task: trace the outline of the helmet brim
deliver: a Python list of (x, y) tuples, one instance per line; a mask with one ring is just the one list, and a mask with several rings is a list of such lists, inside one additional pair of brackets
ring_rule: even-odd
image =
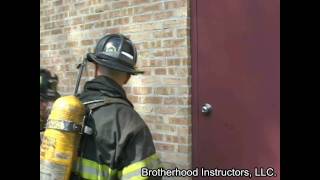
[(87, 56), (88, 61), (91, 62), (96, 62), (96, 63), (101, 65), (112, 69), (115, 70), (128, 73), (132, 75), (143, 74), (144, 72), (145, 71), (138, 70), (134, 68), (131, 68), (122, 64), (111, 60), (105, 59), (101, 59), (97, 57), (94, 53), (88, 53)]
[(54, 94), (49, 93), (45, 92), (40, 92), (40, 97), (44, 98), (43, 99), (51, 101), (54, 100), (58, 99), (58, 98), (62, 96), (57, 92), (54, 92)]

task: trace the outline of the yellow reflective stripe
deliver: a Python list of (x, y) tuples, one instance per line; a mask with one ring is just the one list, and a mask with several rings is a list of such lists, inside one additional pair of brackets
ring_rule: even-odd
[(158, 155), (154, 154), (143, 160), (132, 164), (126, 167), (121, 171), (118, 174), (118, 178), (123, 177), (121, 178), (126, 179), (139, 180), (148, 179), (148, 177), (142, 177), (141, 174), (141, 169), (144, 167), (146, 167), (150, 169), (155, 169), (160, 167), (160, 161)]
[(117, 177), (121, 180), (145, 180), (150, 178), (148, 177), (142, 177), (140, 173), (140, 169), (139, 171), (129, 174), (125, 176), (119, 176)]
[[(143, 160), (132, 164), (126, 167), (122, 170), (122, 175), (125, 175), (133, 172), (137, 170), (141, 171), (139, 170), (144, 167), (148, 167), (148, 163), (149, 165), (152, 161), (157, 160), (159, 159), (158, 155), (154, 154)], [(150, 168), (152, 168), (151, 166)]]
[(129, 179), (131, 180), (142, 180), (149, 179), (149, 177), (136, 176), (131, 178)]
[(92, 180), (100, 180), (107, 179), (111, 177), (116, 175), (117, 171), (112, 169), (106, 165), (104, 164), (100, 164), (94, 161), (89, 160), (84, 158), (79, 158), (76, 166), (76, 170), (75, 171), (81, 175), (81, 177)]

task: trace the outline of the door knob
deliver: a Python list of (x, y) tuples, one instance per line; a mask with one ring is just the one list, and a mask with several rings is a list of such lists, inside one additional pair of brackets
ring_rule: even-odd
[(202, 113), (206, 114), (210, 113), (213, 109), (211, 105), (207, 103), (203, 105), (201, 110), (202, 112)]

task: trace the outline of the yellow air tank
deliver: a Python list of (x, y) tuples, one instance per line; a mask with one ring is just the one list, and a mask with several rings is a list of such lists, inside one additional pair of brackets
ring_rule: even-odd
[(54, 102), (51, 112), (49, 116), (46, 129), (44, 133), (42, 143), (40, 147), (40, 179), (43, 180), (68, 180), (71, 174), (72, 166), (77, 157), (77, 152), (78, 146), (80, 139), (80, 131), (83, 121), (85, 113), (85, 108), (81, 101), (77, 97), (73, 96), (65, 96), (61, 97)]

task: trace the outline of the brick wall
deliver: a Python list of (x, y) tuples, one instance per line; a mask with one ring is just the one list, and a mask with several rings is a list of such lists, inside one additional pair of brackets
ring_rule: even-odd
[[(191, 168), (191, 106), (190, 101), (191, 75), (190, 68), (191, 64), (190, 51), (190, 0), (60, 0), (41, 0), (40, 9), (40, 61), (41, 67), (46, 68), (55, 73), (59, 76), (59, 92), (63, 95), (72, 94), (77, 74), (76, 64), (81, 62), (81, 57), (88, 52), (92, 52), (98, 39), (109, 33), (121, 33), (127, 35), (136, 44), (138, 51), (138, 68), (146, 71), (145, 75), (134, 76), (125, 87), (128, 97), (134, 104), (136, 109), (150, 127), (157, 150), (166, 167)], [(84, 73), (81, 84), (93, 78), (94, 72), (93, 66), (89, 64)]]

